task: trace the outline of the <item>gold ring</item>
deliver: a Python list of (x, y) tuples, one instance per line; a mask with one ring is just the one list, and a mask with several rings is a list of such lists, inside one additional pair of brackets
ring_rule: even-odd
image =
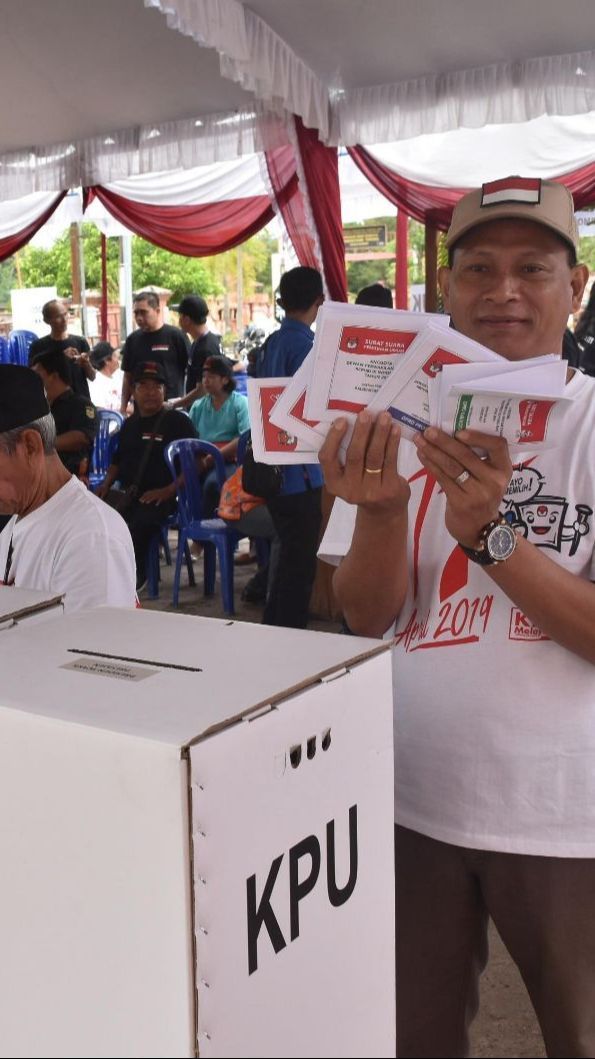
[(382, 468), (374, 469), (373, 469), (366, 466), (365, 467), (364, 469), (366, 473), (371, 474), (381, 474), (382, 472)]

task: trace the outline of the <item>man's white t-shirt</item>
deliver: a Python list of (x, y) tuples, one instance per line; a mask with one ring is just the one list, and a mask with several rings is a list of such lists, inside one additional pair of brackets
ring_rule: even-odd
[[(395, 814), (398, 823), (442, 841), (473, 848), (569, 857), (595, 856), (595, 667), (549, 639), (509, 599), (476, 563), (469, 562), (444, 527), (445, 497), (420, 464), (413, 444), (403, 441), (398, 466), (411, 485), (408, 552), (410, 574), (408, 596), (396, 624), (393, 657), (395, 739)], [(515, 468), (502, 509), (510, 511), (524, 535), (548, 557), (582, 579), (595, 580), (594, 552), (595, 466), (595, 381), (577, 373), (564, 391), (575, 400), (564, 421), (564, 443), (558, 448), (525, 457)], [(337, 500), (319, 554), (333, 562), (348, 551), (356, 509)]]
[(4, 576), (11, 540), (13, 549), (8, 582), (20, 587), (65, 595), (65, 612), (102, 605), (132, 607), (136, 605), (136, 572), (133, 545), (127, 526), (119, 514), (85, 488), (79, 480), (73, 477), (42, 505), (21, 519), (15, 516), (9, 521), (0, 535), (0, 579)]

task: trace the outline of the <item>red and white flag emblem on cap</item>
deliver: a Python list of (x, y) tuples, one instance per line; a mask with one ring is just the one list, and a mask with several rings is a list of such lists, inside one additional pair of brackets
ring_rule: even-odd
[(537, 178), (509, 177), (487, 183), (482, 185), (481, 207), (507, 203), (539, 204), (541, 194), (541, 180)]

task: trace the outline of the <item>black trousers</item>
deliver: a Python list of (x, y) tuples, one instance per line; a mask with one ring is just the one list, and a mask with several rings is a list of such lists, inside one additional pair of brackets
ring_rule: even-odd
[(147, 556), (151, 539), (174, 510), (175, 502), (162, 503), (158, 505), (154, 503), (144, 504), (137, 500), (123, 515), (131, 535), (134, 549), (136, 565), (137, 588), (147, 580)]
[(321, 523), (321, 487), (299, 493), (279, 496), (268, 501), (268, 506), (279, 540), (279, 558), (270, 588), (263, 616), (263, 624), (295, 628), (305, 628), (308, 620), (309, 603), (316, 571), (316, 556)]

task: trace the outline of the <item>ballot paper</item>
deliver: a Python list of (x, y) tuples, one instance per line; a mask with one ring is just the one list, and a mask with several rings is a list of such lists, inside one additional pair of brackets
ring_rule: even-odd
[(374, 414), (387, 409), (401, 427), (402, 436), (410, 440), (418, 433), (430, 425), (429, 383), (448, 365), (475, 363), (508, 364), (496, 353), (451, 329), (446, 329), (430, 321), (419, 334), (393, 372), (367, 405)]
[(442, 331), (447, 331), (449, 318), (443, 315), (408, 312), (383, 308), (328, 302), (323, 304), (317, 316), (315, 340), (311, 354), (313, 358), (312, 378), (316, 382), (308, 390), (305, 406), (305, 416), (312, 421), (331, 421), (341, 415), (353, 421), (357, 414), (366, 407), (405, 355), (420, 332), (431, 322)]
[(512, 451), (552, 447), (557, 443), (559, 425), (571, 401), (564, 397), (567, 364), (558, 357), (544, 357), (529, 361), (499, 364), (495, 372), (486, 374), (486, 365), (455, 365), (445, 367), (438, 377), (431, 382), (429, 398), (431, 423), (452, 435), (463, 428), (505, 437)]
[(286, 380), (286, 387), (273, 406), (270, 415), (270, 419), (272, 424), (285, 430), (288, 434), (296, 437), (310, 449), (317, 452), (324, 440), (329, 427), (329, 423), (320, 423), (305, 418), (305, 403), (308, 390), (311, 388), (314, 359), (311, 352), (306, 358), (294, 376)]
[(276, 465), (318, 463), (318, 444), (316, 448), (308, 448), (302, 440), (284, 428), (274, 424), (271, 419), (271, 415), (289, 380), (285, 378), (270, 378), (266, 379), (249, 379), (247, 383), (252, 445), (254, 459), (258, 462)]

